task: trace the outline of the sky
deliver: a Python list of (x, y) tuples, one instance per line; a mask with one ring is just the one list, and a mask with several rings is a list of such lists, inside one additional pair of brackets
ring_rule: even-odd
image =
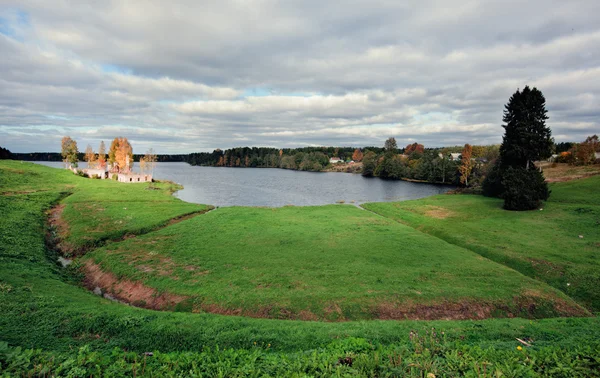
[(166, 1), (92, 0), (0, 0), (0, 145), (14, 152), (59, 151), (62, 135), (76, 139), (82, 152), (89, 143), (95, 150), (102, 139), (108, 144), (116, 136), (128, 137), (136, 154), (152, 148), (159, 153), (185, 153), (244, 146), (291, 147), (312, 146), (382, 146), (386, 138), (394, 136), (401, 147), (416, 141), (430, 147), (501, 143), (503, 109), (512, 93), (526, 85), (538, 87), (546, 97), (549, 121), (555, 141), (582, 141), (589, 135), (600, 132), (600, 0), (459, 1), (449, 0), (349, 0), (345, 1), (201, 0)]

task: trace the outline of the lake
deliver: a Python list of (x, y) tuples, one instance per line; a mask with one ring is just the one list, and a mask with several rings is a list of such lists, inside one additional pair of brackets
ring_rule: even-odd
[[(154, 178), (160, 180), (169, 180), (182, 184), (185, 188), (174, 195), (187, 202), (207, 204), (218, 206), (256, 206), (279, 207), (287, 205), (303, 206), (332, 204), (341, 202), (358, 204), (368, 202), (384, 202), (416, 199), (447, 192), (454, 187), (401, 181), (390, 181), (377, 178), (366, 178), (357, 174), (326, 172), (306, 172), (266, 168), (229, 168), (192, 166), (186, 163), (157, 163), (154, 172)], [(36, 162), (51, 167), (62, 168), (62, 162)], [(86, 167), (83, 162), (80, 167)]]

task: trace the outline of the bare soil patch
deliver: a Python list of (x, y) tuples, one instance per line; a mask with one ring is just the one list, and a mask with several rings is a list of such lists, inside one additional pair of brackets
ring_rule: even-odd
[(73, 255), (75, 251), (74, 246), (64, 240), (69, 236), (69, 227), (68, 223), (63, 220), (62, 215), (66, 205), (60, 204), (55, 206), (48, 211), (48, 222), (52, 229), (56, 231), (52, 238), (55, 244), (55, 248), (60, 251), (62, 255), (69, 256)]
[(585, 166), (574, 166), (564, 163), (557, 163), (555, 164), (547, 162), (541, 162), (536, 165), (542, 168), (547, 182), (563, 182), (580, 179), (593, 176), (600, 175), (600, 164), (597, 164)]
[(501, 317), (521, 317), (536, 318), (549, 315), (539, 313), (540, 307), (550, 307), (555, 316), (589, 316), (588, 312), (581, 307), (572, 305), (560, 298), (547, 298), (537, 293), (528, 293), (531, 295), (525, 295), (514, 298), (511, 304), (471, 300), (456, 302), (444, 302), (435, 304), (393, 303), (379, 303), (374, 308), (374, 318), (385, 320), (478, 320)]
[(157, 310), (169, 310), (179, 303), (189, 298), (181, 295), (176, 295), (168, 293), (158, 293), (156, 289), (144, 285), (143, 283), (129, 280), (120, 280), (113, 273), (102, 271), (100, 266), (90, 261), (86, 261), (82, 268), (85, 275), (84, 284), (88, 289), (93, 290), (98, 287), (109, 294), (113, 297), (121, 301), (140, 307)]
[(441, 207), (428, 205), (426, 208), (424, 215), (431, 218), (440, 219), (445, 219), (454, 215), (455, 214), (451, 211), (447, 209)]

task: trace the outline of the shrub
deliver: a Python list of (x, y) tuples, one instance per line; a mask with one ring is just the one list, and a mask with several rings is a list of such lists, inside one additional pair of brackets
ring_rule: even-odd
[(118, 174), (113, 174), (112, 176), (112, 180), (113, 180), (117, 181), (118, 179)]
[(484, 180), (482, 185), (483, 195), (489, 197), (500, 197), (504, 191), (504, 187), (502, 182), (503, 170), (500, 160), (498, 160), (494, 163), (493, 163), (486, 176)]
[(97, 174), (93, 174), (91, 178), (94, 179), (100, 179), (100, 176)]
[(76, 174), (81, 177), (86, 177), (87, 179), (88, 175), (83, 171), (79, 170), (78, 169)]
[(521, 168), (515, 168), (509, 167), (503, 172), (501, 184), (505, 188), (502, 197), (504, 200), (504, 208), (508, 210), (515, 210), (519, 211), (536, 209), (540, 204), (542, 200), (547, 200), (550, 194), (547, 184), (542, 173), (536, 169), (528, 170)]

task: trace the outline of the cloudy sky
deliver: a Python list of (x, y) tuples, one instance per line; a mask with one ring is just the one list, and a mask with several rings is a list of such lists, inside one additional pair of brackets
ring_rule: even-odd
[(0, 145), (15, 152), (58, 151), (63, 134), (77, 139), (81, 150), (120, 135), (129, 137), (137, 154), (151, 147), (160, 153), (183, 153), (241, 146), (293, 147), (315, 145), (356, 146), (381, 145), (388, 136), (395, 136), (400, 146), (417, 141), (428, 146), (499, 143), (502, 135), (501, 123), (503, 106), (514, 91), (527, 85), (538, 87), (546, 97), (553, 134), (557, 141), (581, 141), (589, 134), (600, 133), (600, 0), (465, 1), (327, 0), (278, 1), (264, 0), (115, 1), (99, 0), (0, 0)]

